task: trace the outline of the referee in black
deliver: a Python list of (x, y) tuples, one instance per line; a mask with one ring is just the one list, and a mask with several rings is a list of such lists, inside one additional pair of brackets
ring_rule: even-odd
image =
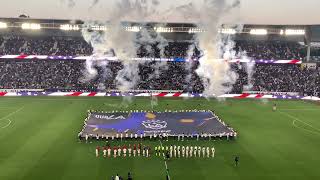
[(239, 160), (239, 156), (235, 156), (234, 162), (235, 160), (235, 166), (238, 166)]

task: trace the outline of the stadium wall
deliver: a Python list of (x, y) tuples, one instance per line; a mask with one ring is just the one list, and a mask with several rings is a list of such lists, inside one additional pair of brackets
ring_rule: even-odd
[[(169, 92), (158, 92), (148, 93), (130, 92), (126, 93), (116, 92), (47, 92), (27, 91), (21, 92), (0, 92), (0, 97), (15, 97), (38, 96), (43, 96), (50, 97), (48, 96), (57, 97), (122, 97), (126, 96), (143, 97), (176, 97), (189, 98), (206, 97), (202, 94), (195, 93)], [(306, 96), (278, 94), (277, 93), (273, 94), (254, 94), (244, 93), (242, 94), (226, 94), (218, 96), (219, 98), (223, 98), (246, 99), (277, 99), (300, 100), (305, 100), (320, 101), (320, 97), (310, 96)]]

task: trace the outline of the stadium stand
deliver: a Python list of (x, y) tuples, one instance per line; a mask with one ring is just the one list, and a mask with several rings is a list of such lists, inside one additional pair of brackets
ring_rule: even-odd
[[(107, 66), (108, 70), (108, 78), (104, 74), (104, 69), (100, 67), (96, 67), (98, 71), (97, 77), (87, 82), (82, 81), (84, 71), (85, 61), (79, 60), (4, 60), (0, 62), (0, 73), (1, 89), (47, 89), (52, 91), (68, 89), (82, 91), (98, 91), (102, 83), (108, 91), (108, 89), (116, 89), (116, 82), (115, 78), (117, 73), (122, 67), (121, 62), (109, 62)], [(254, 73), (250, 83), (252, 86), (251, 90), (256, 91), (283, 92), (296, 92), (307, 95), (315, 95), (319, 93), (320, 89), (320, 71), (312, 68), (302, 68), (298, 65), (285, 64), (281, 65), (267, 64), (256, 64)], [(190, 69), (184, 67), (189, 65), (185, 62), (167, 62), (165, 68), (160, 68), (159, 76), (150, 76), (156, 69), (157, 62), (146, 62), (139, 65), (139, 70), (140, 80), (134, 89), (141, 90), (182, 90), (186, 92), (203, 92), (203, 86), (200, 79), (195, 72), (198, 62), (192, 62)], [(229, 93), (242, 93), (244, 86), (248, 85), (248, 80), (246, 71), (242, 68), (240, 64), (233, 64), (232, 69), (238, 73), (239, 77), (236, 83), (233, 86), (233, 90)]]
[[(69, 59), (61, 60), (7, 59), (1, 59), (0, 64), (0, 89), (44, 89), (52, 91), (88, 91), (111, 90), (116, 89), (117, 85), (116, 76), (118, 71), (122, 69), (123, 65), (119, 62), (111, 61), (104, 67), (96, 66), (98, 74), (95, 78), (88, 81), (84, 81), (85, 60), (71, 60)], [(320, 92), (320, 72), (315, 68), (301, 67), (301, 65), (295, 64), (255, 64), (255, 72), (249, 82), (247, 73), (242, 63), (234, 63), (231, 70), (236, 71), (239, 77), (233, 86), (232, 90), (227, 93), (241, 93), (247, 89), (246, 86), (251, 85), (250, 91), (265, 92), (296, 92), (302, 95), (318, 95)], [(139, 80), (133, 89), (138, 90), (180, 90), (185, 92), (202, 93), (204, 88), (201, 80), (195, 71), (199, 65), (197, 61), (189, 62), (146, 62), (139, 63)], [(59, 36), (27, 36), (18, 34), (0, 35), (0, 55), (44, 55), (67, 56), (87, 56), (92, 54), (93, 48), (80, 36), (69, 36), (65, 37)], [(273, 60), (290, 59), (303, 60), (306, 55), (306, 48), (297, 42), (289, 41), (266, 41), (244, 40), (237, 40), (234, 49), (237, 52), (241, 52), (251, 58), (256, 60), (263, 59)], [(163, 53), (165, 58), (186, 57), (191, 42), (178, 41), (180, 42), (169, 42)], [(153, 44), (151, 52), (146, 50), (142, 45), (137, 52), (137, 57), (162, 57), (160, 51), (157, 47), (157, 44)], [(194, 58), (200, 57), (201, 52), (196, 47), (192, 56)], [(158, 75), (151, 76), (155, 71), (159, 71)], [(313, 51), (315, 56), (320, 54), (318, 51)], [(166, 63), (165, 67), (160, 63)]]
[(255, 59), (303, 59), (305, 55), (305, 48), (299, 44), (295, 42), (273, 41), (242, 41), (238, 41), (236, 44), (236, 49), (241, 52), (241, 51), (245, 51), (246, 52), (248, 57)]
[[(8, 36), (0, 37), (0, 54), (4, 55), (8, 54), (13, 55), (17, 54), (36, 55), (59, 55), (63, 56), (86, 55), (91, 55), (93, 50), (91, 46), (82, 38), (78, 37), (57, 37), (55, 36), (32, 38), (25, 36), (11, 35), (13, 36)], [(242, 41), (236, 41), (235, 50), (238, 52), (246, 52), (246, 55), (254, 59), (303, 59), (305, 55), (305, 48), (297, 43), (284, 41)], [(190, 42), (169, 42), (165, 49), (164, 53), (165, 57), (186, 57)], [(152, 48), (152, 53), (146, 51), (144, 47), (139, 47), (137, 54), (138, 57), (160, 57), (160, 51), (155, 44)], [(194, 53), (194, 57), (199, 56), (200, 52), (196, 49)]]

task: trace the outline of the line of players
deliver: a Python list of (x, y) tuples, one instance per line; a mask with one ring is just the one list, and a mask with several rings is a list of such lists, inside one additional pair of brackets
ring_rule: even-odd
[[(164, 133), (159, 135), (157, 134), (151, 134), (147, 136), (145, 133), (135, 134), (128, 134), (118, 133), (114, 136), (102, 135), (95, 134), (97, 135), (89, 134), (85, 134), (84, 138), (85, 138), (86, 143), (87, 142), (92, 139), (101, 140), (115, 140), (120, 139), (121, 141), (127, 139), (137, 140), (138, 139), (147, 139), (147, 138), (151, 140), (164, 139), (168, 139), (173, 137), (168, 135)], [(228, 140), (237, 136), (237, 135), (237, 132), (229, 133), (209, 134), (203, 133), (192, 135), (185, 135), (184, 133), (176, 135), (178, 136), (172, 138), (177, 138), (178, 141), (183, 141), (189, 139), (196, 139), (197, 141), (202, 140), (210, 140), (218, 138), (222, 138), (226, 137), (227, 139)], [(80, 133), (78, 138), (82, 139)]]
[(102, 152), (103, 157), (109, 157), (113, 156), (114, 158), (124, 156), (122, 157), (127, 157), (127, 156), (131, 157), (131, 156), (135, 157), (137, 156), (150, 157), (151, 153), (151, 148), (148, 146), (143, 145), (139, 144), (133, 144), (132, 147), (130, 143), (128, 147), (126, 145), (120, 146), (112, 146), (114, 147), (108, 146), (102, 146), (104, 147), (97, 146), (95, 152), (96, 157), (99, 157), (101, 152)]
[(215, 148), (213, 147), (209, 147), (191, 146), (183, 146), (177, 145), (179, 146), (174, 145), (168, 146), (160, 146), (160, 145), (155, 147), (156, 156), (161, 156), (164, 154), (169, 158), (176, 157), (174, 158), (186, 157), (184, 158), (200, 157), (202, 157), (200, 156), (209, 158), (210, 157), (214, 158), (215, 154)]

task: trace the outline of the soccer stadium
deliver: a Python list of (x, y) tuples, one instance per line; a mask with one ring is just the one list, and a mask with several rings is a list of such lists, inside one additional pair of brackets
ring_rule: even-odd
[[(316, 0), (308, 0), (304, 3), (284, 0), (277, 8), (271, 1), (262, 0), (258, 6), (251, 0), (179, 0), (175, 1), (141, 0), (82, 1), (68, 0), (39, 2), (33, 1), (5, 0), (0, 16), (0, 180), (128, 180), (204, 180), (222, 179), (265, 180), (276, 179), (283, 180), (320, 179), (319, 163), (320, 141), (320, 27), (320, 21), (311, 21), (313, 9), (320, 5)], [(272, 17), (268, 20), (256, 13), (253, 8), (269, 8), (267, 12), (277, 14), (277, 9), (281, 9), (282, 17)], [(293, 7), (307, 12), (304, 18), (293, 18), (304, 14), (285, 16)], [(24, 6), (22, 14), (18, 6)]]

